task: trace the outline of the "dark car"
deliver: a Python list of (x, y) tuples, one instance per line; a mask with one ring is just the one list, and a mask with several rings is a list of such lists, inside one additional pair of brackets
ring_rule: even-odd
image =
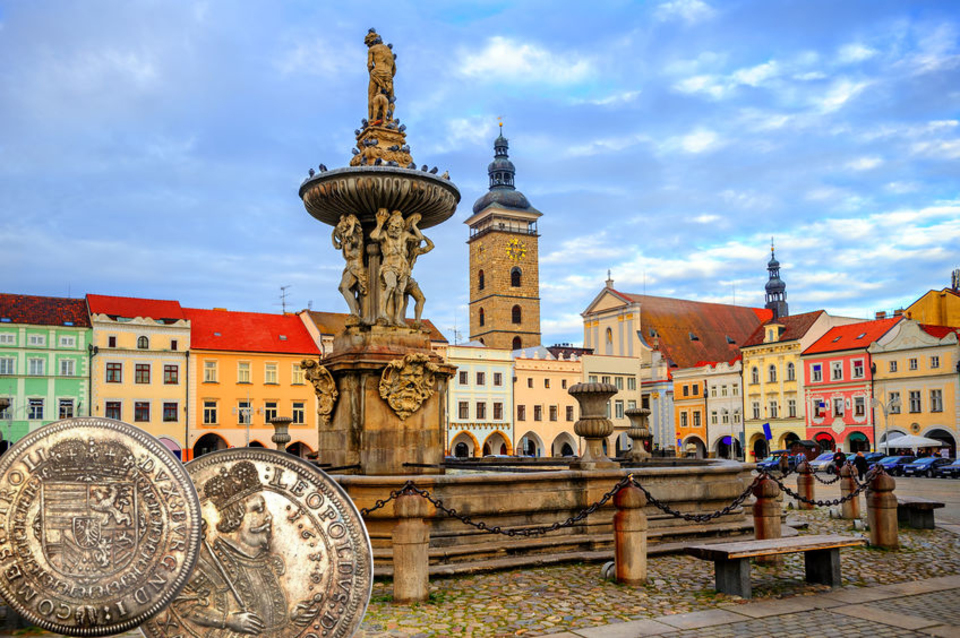
[[(756, 464), (758, 470), (762, 469), (768, 472), (772, 471), (779, 470), (780, 454), (774, 453)], [(800, 460), (806, 457), (803, 453), (795, 455), (790, 455), (787, 457), (788, 465), (788, 471), (794, 470)]]
[(951, 460), (949, 464), (942, 465), (938, 467), (934, 468), (935, 475), (942, 478), (955, 478), (960, 477), (960, 459)]
[(874, 465), (882, 459), (888, 456), (886, 453), (880, 452), (871, 452), (869, 453), (865, 453), (864, 456), (868, 464), (868, 467), (872, 468)]
[(882, 466), (887, 473), (894, 476), (899, 476), (903, 474), (903, 468), (910, 463), (917, 459), (913, 456), (889, 456), (878, 461), (878, 464)]
[(903, 471), (903, 476), (926, 476), (930, 478), (934, 477), (936, 473), (936, 468), (950, 464), (953, 459), (932, 456), (918, 459), (904, 466)]

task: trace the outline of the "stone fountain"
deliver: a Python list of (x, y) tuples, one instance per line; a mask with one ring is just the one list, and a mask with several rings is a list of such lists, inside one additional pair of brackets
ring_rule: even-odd
[[(602, 441), (614, 428), (605, 414), (606, 399), (616, 389), (598, 384), (579, 384), (570, 389), (581, 403), (581, 418), (574, 428), (586, 441), (587, 451), (566, 469), (520, 473), (443, 473), (446, 387), (455, 370), (431, 350), (428, 334), (419, 327), (425, 299), (413, 276), (414, 264), (434, 246), (422, 232), (452, 217), (461, 194), (446, 174), (415, 165), (397, 110), (394, 82), (397, 56), (372, 28), (367, 35), (369, 82), (367, 114), (356, 131), (356, 145), (348, 167), (311, 171), (298, 191), (309, 214), (332, 227), (332, 244), (345, 260), (339, 289), (351, 313), (344, 330), (335, 337), (331, 354), (321, 361), (304, 360), (303, 367), (318, 396), (320, 459), (361, 508), (369, 508), (411, 480), (443, 502), (487, 525), (514, 528), (542, 526), (569, 518), (597, 500), (629, 471), (642, 480), (659, 498), (679, 510), (692, 513), (717, 510), (732, 501), (749, 483), (749, 471), (738, 463), (721, 460), (653, 466), (639, 455), (626, 468), (603, 453)], [(428, 505), (431, 574), (572, 560), (608, 559), (612, 542), (612, 503), (580, 522), (539, 538), (493, 536), (441, 515)], [(651, 548), (663, 540), (693, 535), (737, 534), (751, 528), (740, 508), (708, 524), (691, 524), (648, 509)], [(379, 575), (391, 573), (391, 535), (398, 521), (393, 501), (365, 517)], [(406, 318), (410, 298), (414, 300), (413, 319)]]

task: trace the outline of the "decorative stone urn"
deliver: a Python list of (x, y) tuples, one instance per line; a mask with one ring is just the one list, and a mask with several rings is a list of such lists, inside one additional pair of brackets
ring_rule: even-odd
[(289, 427), (292, 422), (292, 418), (288, 417), (274, 417), (270, 422), (275, 431), (271, 438), (278, 451), (286, 451), (286, 446), (291, 440), (291, 436), (289, 433)]
[(644, 446), (645, 441), (652, 439), (652, 436), (647, 426), (647, 420), (651, 411), (647, 408), (630, 408), (624, 413), (630, 421), (631, 426), (626, 433), (633, 443), (632, 447), (627, 456), (631, 462), (640, 462), (645, 459), (650, 458), (651, 454), (647, 452)]
[(619, 464), (609, 459), (603, 450), (603, 441), (614, 432), (613, 422), (606, 416), (606, 407), (610, 398), (618, 393), (616, 386), (604, 383), (582, 383), (572, 386), (568, 392), (579, 402), (581, 418), (574, 424), (574, 432), (586, 440), (583, 455), (570, 465), (571, 469), (588, 470), (614, 468), (618, 468)]

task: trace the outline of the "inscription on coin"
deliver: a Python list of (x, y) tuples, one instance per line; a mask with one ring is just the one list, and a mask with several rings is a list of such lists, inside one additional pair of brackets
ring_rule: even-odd
[(237, 448), (214, 452), (190, 462), (186, 467), (200, 494), (204, 531), (201, 553), (196, 570), (184, 590), (168, 608), (140, 628), (149, 638), (255, 636), (278, 638), (348, 638), (356, 632), (368, 604), (372, 586), (372, 552), (366, 528), (351, 499), (338, 484), (310, 463), (285, 453), (265, 449)]
[(197, 494), (183, 466), (160, 442), (138, 428), (116, 421), (92, 417), (65, 420), (40, 428), (17, 443), (0, 458), (0, 593), (20, 614), (45, 629), (69, 635), (95, 636), (119, 633), (140, 624), (163, 608), (185, 586), (199, 555), (201, 518)]

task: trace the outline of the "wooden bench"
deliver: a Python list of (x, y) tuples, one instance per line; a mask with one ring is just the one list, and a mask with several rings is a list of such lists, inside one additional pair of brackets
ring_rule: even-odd
[(750, 559), (756, 557), (803, 552), (805, 556), (806, 581), (836, 587), (841, 584), (839, 548), (866, 545), (866, 539), (840, 535), (814, 535), (714, 544), (689, 546), (684, 549), (687, 554), (703, 559), (715, 561), (716, 591), (739, 596), (745, 599), (751, 598)]
[(935, 529), (934, 513), (933, 509), (944, 508), (945, 503), (917, 497), (897, 496), (898, 504), (897, 513), (898, 523), (905, 524), (916, 529)]

